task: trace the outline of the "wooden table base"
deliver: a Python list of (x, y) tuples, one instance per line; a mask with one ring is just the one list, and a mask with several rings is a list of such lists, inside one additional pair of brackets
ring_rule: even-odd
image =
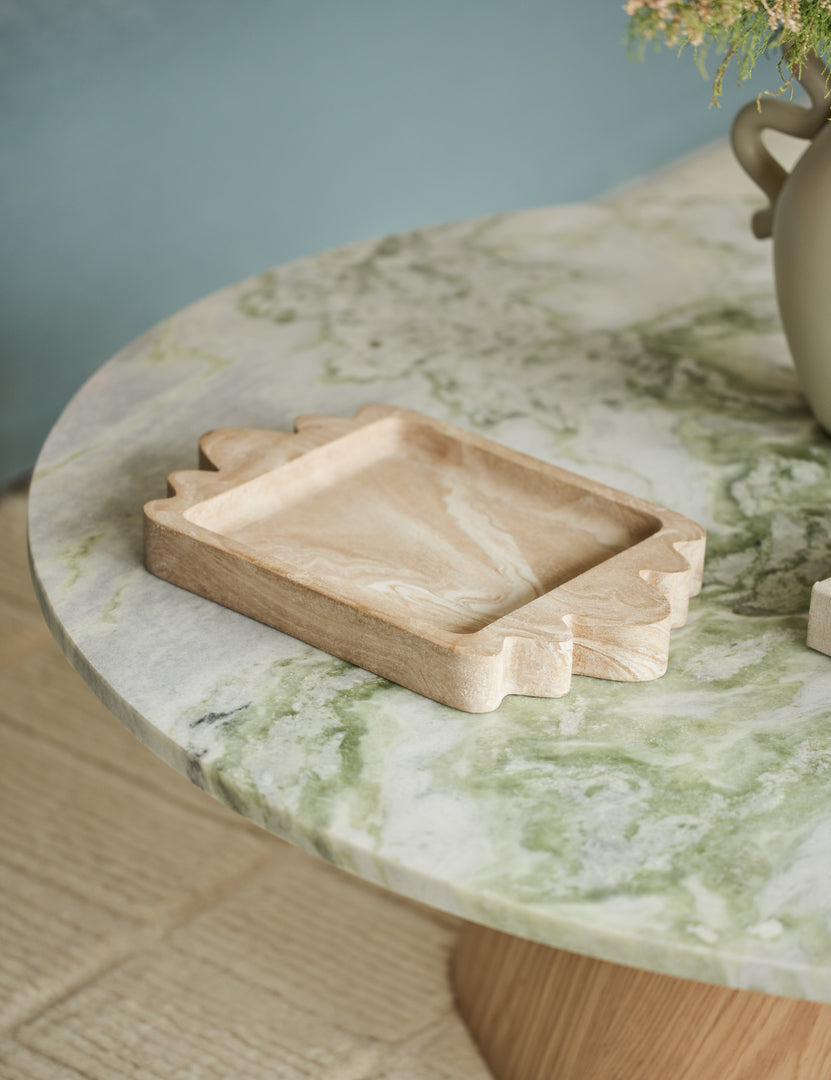
[(496, 1080), (827, 1080), (831, 1075), (831, 1005), (770, 996), (655, 974), (561, 951), (468, 923), (461, 934), (453, 964), (453, 977), (460, 1011)]

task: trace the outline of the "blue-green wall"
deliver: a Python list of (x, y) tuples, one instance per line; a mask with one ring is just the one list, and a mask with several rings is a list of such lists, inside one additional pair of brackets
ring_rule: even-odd
[(621, 0), (191, 0), (0, 0), (0, 341), (0, 483), (28, 468), (59, 409), (90, 372), (146, 327), (209, 290), (286, 259), (358, 238), (460, 217), (589, 197), (725, 133), (735, 105), (753, 93), (730, 86), (724, 109), (708, 109), (710, 89), (688, 57), (649, 53), (641, 65), (626, 59)]

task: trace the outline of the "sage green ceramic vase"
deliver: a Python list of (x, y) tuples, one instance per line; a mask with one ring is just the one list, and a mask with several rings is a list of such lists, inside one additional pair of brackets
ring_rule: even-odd
[[(807, 108), (775, 97), (759, 99), (744, 106), (735, 119), (730, 137), (738, 161), (769, 198), (770, 205), (753, 216), (753, 231), (758, 238), (772, 237), (776, 291), (785, 334), (807, 401), (822, 427), (831, 433), (831, 121), (831, 94), (826, 67), (813, 53), (792, 67), (795, 75), (809, 93), (810, 104)], [(764, 129), (772, 129), (812, 141), (790, 174), (780, 165), (761, 142)]]

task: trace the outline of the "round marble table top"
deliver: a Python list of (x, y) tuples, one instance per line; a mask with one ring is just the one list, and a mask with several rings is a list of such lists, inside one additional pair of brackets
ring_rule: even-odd
[[(31, 488), (30, 541), (35, 577), (47, 618), (70, 659), (122, 723), (170, 764), (243, 815), (342, 868), (436, 907), (549, 944), (655, 970), (740, 987), (831, 1001), (831, 659), (804, 646), (811, 583), (831, 575), (831, 444), (807, 412), (786, 352), (773, 299), (768, 249), (750, 236), (748, 202), (634, 195), (596, 204), (537, 211), (431, 229), (351, 246), (279, 268), (213, 295), (152, 330), (105, 365), (73, 399), (44, 446)], [(351, 415), (369, 401), (411, 407), (679, 511), (709, 530), (705, 583), (685, 627), (673, 631), (668, 674), (656, 682), (625, 684), (575, 677), (569, 696), (554, 700), (510, 697), (490, 715), (458, 713), (155, 578), (142, 566), (142, 505), (164, 494), (168, 472), (195, 466), (199, 434), (221, 425), (289, 429), (299, 414)]]

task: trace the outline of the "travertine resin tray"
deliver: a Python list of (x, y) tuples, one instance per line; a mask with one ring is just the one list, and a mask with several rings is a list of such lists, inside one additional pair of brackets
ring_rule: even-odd
[(493, 710), (507, 693), (554, 697), (568, 692), (572, 672), (618, 680), (647, 680), (665, 673), (671, 628), (685, 622), (689, 597), (700, 590), (705, 538), (703, 529), (687, 518), (410, 410), (372, 405), (348, 420), (317, 416), (299, 417), (295, 434), (243, 429), (220, 429), (201, 437), (201, 470), (173, 473), (169, 479), (171, 497), (145, 504), (144, 562), (154, 574), (453, 707), (477, 713)]

